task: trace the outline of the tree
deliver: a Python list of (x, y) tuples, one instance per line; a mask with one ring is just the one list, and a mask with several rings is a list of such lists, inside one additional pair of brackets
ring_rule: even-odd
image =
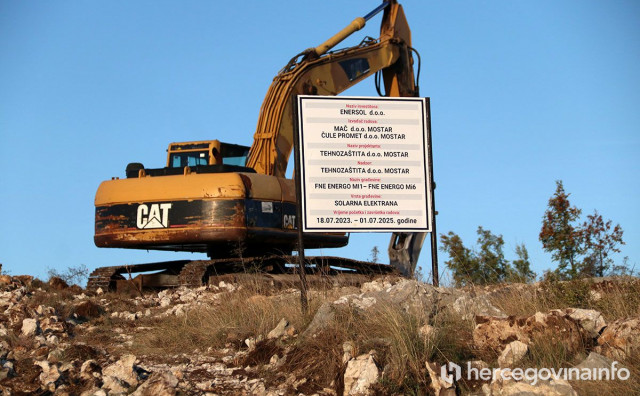
[(440, 249), (448, 254), (450, 259), (444, 263), (452, 272), (455, 285), (486, 284), (508, 281), (526, 282), (535, 279), (535, 274), (530, 269), (529, 257), (524, 245), (516, 245), (516, 253), (519, 259), (514, 261), (514, 268), (505, 258), (503, 250), (504, 242), (502, 235), (496, 235), (480, 226), (477, 230), (478, 237), (477, 242), (479, 246), (477, 251), (465, 247), (460, 237), (451, 231), (446, 235), (440, 235), (441, 245)]
[(71, 266), (67, 268), (65, 272), (61, 272), (55, 269), (49, 268), (47, 272), (49, 277), (49, 278), (56, 277), (60, 278), (64, 281), (69, 285), (74, 284), (80, 285), (85, 283), (89, 275), (89, 271), (86, 265), (82, 264), (78, 266)]
[(371, 250), (370, 254), (371, 260), (369, 260), (373, 263), (378, 263), (379, 259), (379, 250), (377, 246), (374, 246)]
[(587, 221), (583, 222), (582, 231), (586, 252), (588, 253), (583, 262), (583, 266), (582, 271), (583, 275), (601, 277), (612, 268), (613, 260), (609, 257), (611, 253), (617, 253), (621, 251), (617, 246), (626, 244), (622, 239), (623, 231), (619, 224), (612, 228), (612, 221), (609, 220), (605, 222), (600, 214), (595, 210), (593, 215), (587, 215)]
[(524, 244), (516, 244), (515, 252), (518, 258), (512, 261), (512, 270), (509, 279), (516, 282), (522, 282), (527, 283), (532, 281), (536, 279), (536, 274), (530, 268), (530, 264), (528, 252)]
[(568, 198), (570, 194), (566, 193), (563, 187), (562, 181), (558, 180), (556, 183), (556, 190), (553, 196), (548, 200), (548, 207), (543, 217), (542, 227), (539, 238), (543, 245), (544, 250), (552, 253), (552, 258), (559, 263), (556, 271), (559, 276), (564, 279), (571, 279), (578, 276), (578, 257), (583, 251), (583, 237), (582, 230), (572, 224), (580, 217), (581, 210), (576, 207), (571, 205)]
[(450, 259), (444, 263), (452, 272), (454, 281), (457, 285), (478, 284), (485, 284), (482, 272), (480, 270), (479, 260), (473, 252), (464, 246), (461, 238), (451, 230), (447, 235), (441, 234), (441, 250), (448, 253)]
[(509, 263), (505, 260), (503, 250), (504, 241), (502, 235), (497, 236), (479, 226), (477, 230), (478, 237), (477, 241), (480, 247), (478, 254), (478, 258), (480, 262), (486, 279), (486, 283), (497, 283), (505, 280), (509, 272)]

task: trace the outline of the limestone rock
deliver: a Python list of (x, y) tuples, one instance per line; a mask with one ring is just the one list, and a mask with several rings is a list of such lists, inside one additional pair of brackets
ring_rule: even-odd
[(370, 386), (375, 383), (376, 383), (379, 377), (379, 370), (373, 356), (373, 350), (368, 354), (361, 355), (354, 359), (350, 360), (347, 364), (346, 370), (344, 376), (344, 391), (343, 395), (366, 395), (369, 391)]
[(341, 305), (352, 306), (362, 311), (365, 311), (377, 303), (377, 299), (374, 297), (366, 297), (362, 295), (349, 295), (343, 296), (332, 303), (335, 305)]
[(635, 354), (640, 353), (640, 316), (636, 318), (617, 320), (609, 324), (604, 330), (598, 339), (598, 346), (596, 351), (614, 360), (620, 360)]
[(574, 367), (581, 369), (585, 368), (590, 370), (603, 368), (610, 369), (613, 362), (609, 359), (604, 356), (599, 354), (595, 352), (591, 352), (586, 359)]
[(456, 389), (455, 382), (450, 382), (446, 381), (440, 376), (441, 372), (441, 367), (435, 363), (430, 362), (426, 362), (425, 365), (427, 369), (431, 381), (430, 385), (434, 392), (435, 396), (456, 396)]
[(42, 368), (42, 372), (39, 377), (40, 381), (44, 387), (48, 387), (53, 386), (55, 390), (55, 384), (61, 376), (60, 372), (56, 365), (50, 365), (48, 361), (40, 361), (33, 363)]
[(468, 294), (463, 294), (455, 300), (452, 306), (453, 310), (459, 314), (465, 320), (471, 320), (477, 315), (500, 317), (506, 317), (503, 311), (493, 306), (486, 295), (481, 295), (472, 297)]
[(602, 330), (606, 325), (605, 321), (600, 312), (593, 310), (583, 309), (569, 308), (564, 310), (567, 315), (571, 318), (579, 323), (587, 332), (592, 338), (597, 338)]
[(131, 396), (176, 396), (176, 388), (179, 380), (170, 372), (158, 372), (152, 374)]
[(66, 332), (65, 323), (62, 319), (57, 316), (50, 316), (50, 317), (43, 319), (39, 324), (42, 333), (46, 335), (53, 334), (62, 334)]
[(24, 336), (35, 336), (35, 335), (40, 333), (39, 323), (37, 319), (29, 318), (27, 318), (22, 321), (22, 326), (21, 331)]
[(84, 379), (91, 379), (95, 377), (100, 377), (101, 372), (101, 368), (95, 360), (91, 359), (84, 362), (81, 366), (80, 373), (80, 377)]
[(522, 360), (529, 350), (528, 345), (517, 340), (508, 344), (501, 354), (498, 358), (498, 365), (501, 367), (513, 367)]
[(160, 300), (160, 304), (159, 304), (162, 308), (170, 306), (172, 302), (170, 298), (168, 297), (162, 297)]
[(477, 316), (475, 320), (477, 324), (473, 332), (473, 340), (475, 345), (480, 351), (496, 353), (500, 353), (508, 343), (517, 340), (529, 345), (532, 340), (544, 337), (551, 342), (560, 343), (568, 350), (574, 352), (581, 351), (591, 338), (583, 328), (564, 314), (557, 311), (552, 311), (547, 314), (538, 313), (528, 317), (511, 317), (505, 318)]
[(335, 312), (333, 304), (329, 302), (324, 302), (320, 307), (314, 316), (311, 322), (305, 331), (304, 330), (303, 336), (312, 336), (317, 333), (326, 328), (329, 324), (335, 317)]
[(282, 318), (275, 328), (270, 331), (267, 336), (267, 339), (277, 339), (287, 335), (293, 335), (293, 328), (285, 318)]
[(351, 360), (355, 351), (355, 346), (353, 342), (351, 341), (345, 341), (342, 346), (343, 350), (343, 354), (342, 363), (345, 364)]
[(112, 392), (117, 393), (128, 392), (136, 388), (138, 384), (138, 375), (134, 367), (136, 359), (135, 355), (124, 355), (116, 362), (110, 365), (103, 370), (103, 388), (108, 389)]

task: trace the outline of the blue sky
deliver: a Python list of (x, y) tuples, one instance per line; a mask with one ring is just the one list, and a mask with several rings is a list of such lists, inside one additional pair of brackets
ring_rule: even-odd
[[(98, 249), (93, 244), (93, 196), (100, 181), (123, 175), (127, 162), (141, 162), (150, 167), (163, 167), (168, 142), (211, 139), (247, 145), (251, 143), (261, 102), (274, 75), (293, 55), (326, 39), (357, 16), (362, 16), (379, 4), (375, 1), (337, 1), (307, 2), (283, 0), (278, 2), (148, 1), (122, 2), (0, 1), (0, 261), (10, 273), (45, 277), (47, 268), (63, 269), (83, 264), (92, 269), (99, 266), (201, 257), (192, 254)], [(548, 198), (553, 194), (556, 180), (562, 179), (573, 203), (589, 215), (594, 209), (623, 227), (626, 244), (616, 260), (628, 255), (632, 265), (640, 258), (639, 162), (640, 136), (640, 3), (633, 1), (402, 1), (412, 30), (413, 46), (422, 54), (421, 95), (431, 97), (438, 232), (456, 231), (468, 245), (474, 245), (478, 225), (504, 236), (506, 257), (512, 259), (516, 243), (526, 243), (536, 273), (555, 266), (537, 238)], [(365, 260), (375, 244), (385, 252), (390, 234), (353, 234), (349, 247), (322, 253)], [(378, 37), (379, 16), (344, 45), (354, 45), (366, 35)], [(373, 80), (364, 82), (344, 94), (376, 96)], [(424, 248), (419, 266), (429, 268), (429, 249)], [(440, 252), (441, 269), (447, 256)]]

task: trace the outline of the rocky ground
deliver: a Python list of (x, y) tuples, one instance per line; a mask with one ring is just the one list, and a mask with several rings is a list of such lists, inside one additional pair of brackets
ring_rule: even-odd
[[(460, 289), (438, 288), (413, 280), (384, 277), (349, 286), (327, 284), (309, 291), (310, 308), (306, 316), (299, 311), (299, 292), (294, 288), (278, 287), (266, 280), (231, 279), (195, 289), (184, 288), (127, 295), (69, 287), (56, 277), (45, 283), (29, 276), (0, 276), (0, 390), (7, 395), (200, 395), (348, 395), (381, 394), (573, 395), (582, 394), (632, 394), (640, 391), (638, 353), (640, 349), (640, 287), (637, 279), (597, 280), (535, 285), (514, 284)], [(614, 360), (631, 373), (627, 381), (566, 381), (562, 379), (536, 381), (506, 379), (446, 382), (440, 367), (448, 361), (475, 368), (544, 367), (609, 368)]]

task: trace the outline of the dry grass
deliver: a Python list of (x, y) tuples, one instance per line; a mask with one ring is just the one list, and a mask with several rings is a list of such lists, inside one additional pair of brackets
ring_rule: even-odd
[[(353, 356), (376, 350), (376, 362), (384, 369), (382, 378), (376, 388), (379, 394), (429, 394), (430, 381), (425, 369), (426, 360), (442, 364), (447, 361), (462, 363), (478, 358), (472, 340), (474, 323), (449, 312), (439, 312), (431, 318), (426, 311), (408, 313), (399, 306), (380, 301), (364, 312), (347, 306), (336, 307), (335, 315), (316, 336), (301, 336), (283, 341), (271, 341), (261, 344), (239, 364), (261, 367), (275, 354), (281, 356), (287, 349), (286, 360), (276, 374), (263, 368), (261, 375), (274, 383), (283, 381), (285, 375), (295, 374), (297, 378), (307, 378), (305, 393), (332, 386), (340, 394), (345, 366), (342, 361), (344, 343), (349, 340), (354, 346)], [(298, 293), (276, 292), (257, 277), (245, 279), (241, 290), (228, 294), (215, 305), (205, 305), (190, 309), (181, 317), (143, 318), (136, 324), (149, 329), (134, 333), (133, 345), (128, 347), (135, 355), (174, 355), (194, 353), (230, 346), (241, 349), (246, 338), (266, 335), (284, 317), (301, 333), (305, 330), (322, 304), (336, 300), (346, 290), (330, 289), (316, 290), (310, 293), (309, 315), (302, 315)], [(512, 288), (495, 295), (494, 303), (508, 314), (528, 316), (538, 312), (547, 312), (552, 309), (572, 307), (595, 309), (603, 313), (607, 321), (640, 315), (640, 284), (636, 282), (614, 282), (595, 284), (588, 281), (544, 283), (536, 287)], [(530, 346), (530, 353), (521, 367), (571, 367), (587, 356), (592, 346), (586, 345), (579, 351), (569, 351), (561, 344), (555, 344), (546, 339), (535, 339)], [(579, 394), (633, 394), (632, 389), (640, 389), (638, 359), (621, 362), (631, 369), (632, 381), (572, 382)], [(124, 309), (131, 306), (127, 299), (112, 296), (109, 303)], [(436, 329), (432, 337), (423, 337), (419, 330), (426, 322)], [(104, 317), (93, 322), (104, 328), (118, 324)], [(463, 391), (478, 384), (463, 384)], [(594, 298), (594, 290), (601, 294), (599, 299)], [(100, 330), (92, 336), (100, 336)]]
[(636, 278), (622, 278), (597, 282), (590, 279), (576, 280), (563, 282), (551, 281), (542, 282), (537, 285), (529, 285), (522, 288), (511, 288), (496, 294), (492, 299), (492, 303), (509, 315), (524, 316), (529, 316), (539, 312), (547, 312), (553, 309), (575, 308), (592, 309), (599, 311), (604, 317), (606, 321), (612, 321), (617, 319), (640, 316), (640, 281)]
[[(209, 348), (221, 348), (230, 343), (240, 346), (247, 337), (266, 336), (268, 332), (274, 328), (282, 318), (286, 318), (297, 330), (307, 326), (313, 316), (303, 316), (300, 311), (299, 296), (294, 293), (271, 297), (255, 293), (255, 289), (247, 287), (234, 293), (215, 306), (204, 305), (189, 309), (183, 316), (170, 316), (162, 318), (143, 319), (140, 324), (153, 329), (135, 336), (134, 345), (134, 352), (144, 354), (187, 353), (198, 350), (205, 351)], [(310, 300), (311, 312), (315, 312), (321, 303), (318, 298)]]

